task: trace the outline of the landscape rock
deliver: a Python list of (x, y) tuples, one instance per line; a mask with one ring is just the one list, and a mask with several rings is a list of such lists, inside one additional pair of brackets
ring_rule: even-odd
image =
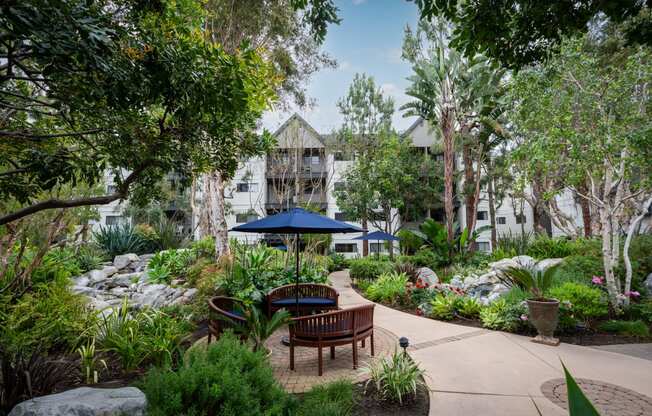
[(652, 293), (652, 273), (650, 273), (647, 277), (644, 283), (649, 293)]
[(512, 258), (512, 262), (513, 261), (519, 266), (517, 267), (528, 268), (532, 268), (536, 265), (536, 260), (533, 258), (529, 256), (525, 255), (520, 255), (522, 256), (517, 256)]
[(126, 253), (128, 254), (119, 255), (114, 258), (113, 263), (113, 264), (118, 270), (123, 269), (130, 265), (130, 263), (134, 262), (138, 262), (140, 258), (137, 254), (133, 253)]
[(556, 266), (562, 263), (564, 259), (560, 258), (551, 258), (549, 259), (545, 259), (538, 262), (535, 267), (537, 270), (544, 271), (551, 267)]
[(417, 269), (417, 277), (421, 279), (422, 281), (430, 286), (439, 283), (439, 279), (437, 275), (434, 271), (429, 268), (425, 267), (424, 267)]
[(82, 387), (60, 393), (39, 397), (17, 404), (8, 416), (95, 416), (121, 415), (141, 416), (146, 414), (146, 398), (143, 392), (134, 387), (126, 387), (114, 389), (106, 389)]

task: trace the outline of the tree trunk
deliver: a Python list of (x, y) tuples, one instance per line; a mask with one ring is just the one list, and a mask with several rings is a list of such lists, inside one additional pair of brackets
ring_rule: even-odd
[(496, 218), (496, 211), (494, 197), (494, 192), (492, 172), (489, 168), (488, 177), (487, 190), (488, 198), (489, 212), (491, 231), (491, 246), (492, 252), (497, 246), (497, 241)]
[[(624, 293), (631, 291), (632, 269), (632, 265), (629, 256), (629, 248), (633, 237), (636, 232), (637, 228), (646, 215), (647, 215), (652, 204), (652, 198), (649, 198), (642, 206), (642, 212), (640, 215), (633, 219), (629, 227), (623, 250), (623, 257), (626, 269), (625, 283), (624, 288)], [(625, 305), (629, 305), (629, 297), (624, 298)]]
[(226, 255), (230, 255), (230, 251), (228, 239), (228, 229), (225, 216), (225, 210), (224, 189), (225, 185), (222, 174), (216, 170), (207, 174), (203, 175), (203, 184), (202, 201), (200, 219), (200, 232), (203, 236), (210, 235), (214, 237), (215, 241), (215, 254), (216, 258)]
[(453, 200), (454, 178), (454, 142), (453, 119), (449, 111), (443, 113), (440, 123), (444, 145), (444, 206), (446, 219), (447, 239), (449, 243), (452, 243), (454, 236), (453, 223), (454, 225), (454, 205)]
[[(585, 198), (579, 195), (578, 200), (582, 214), (583, 225), (584, 237), (589, 238), (593, 235), (592, 222), (590, 202)], [(583, 195), (587, 195), (589, 193), (586, 184), (584, 184), (578, 189)]]
[(474, 221), (475, 208), (476, 202), (474, 193), (475, 189), (471, 192), (470, 186), (475, 183), (474, 176), (473, 163), (470, 146), (466, 143), (463, 147), (464, 179), (464, 187), (466, 226), (469, 230), (471, 232), (470, 228)]
[[(368, 220), (366, 214), (365, 214), (361, 220), (361, 224), (364, 231), (363, 232), (363, 236), (367, 235)], [(367, 257), (369, 253), (369, 244), (367, 240), (363, 240), (362, 244), (363, 246), (363, 257)]]

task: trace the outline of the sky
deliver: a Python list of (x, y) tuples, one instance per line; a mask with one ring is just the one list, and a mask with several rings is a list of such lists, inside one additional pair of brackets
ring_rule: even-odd
[(315, 105), (308, 109), (292, 108), (288, 111), (271, 111), (264, 114), (262, 122), (263, 126), (273, 132), (293, 113), (297, 112), (305, 119), (320, 133), (329, 133), (341, 126), (341, 118), (335, 102), (346, 94), (355, 74), (363, 72), (374, 77), (376, 85), (380, 86), (384, 93), (394, 97), (397, 110), (393, 119), (394, 128), (400, 131), (404, 130), (411, 125), (415, 118), (404, 118), (398, 108), (410, 99), (403, 93), (409, 84), (406, 79), (411, 73), (410, 65), (401, 59), (401, 49), (404, 31), (407, 24), (414, 28), (418, 19), (418, 10), (415, 3), (402, 0), (335, 0), (339, 10), (340, 24), (329, 26), (327, 36), (322, 49), (338, 61), (337, 69), (324, 69), (313, 75), (309, 82), (307, 90), (309, 96), (315, 100)]

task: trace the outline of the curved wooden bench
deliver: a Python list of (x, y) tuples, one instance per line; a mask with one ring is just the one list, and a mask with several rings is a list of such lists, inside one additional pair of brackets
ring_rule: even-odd
[(374, 347), (373, 320), (374, 304), (370, 304), (347, 309), (295, 318), (291, 322), (289, 328), (290, 334), (289, 338), (290, 344), (290, 369), (294, 371), (294, 346), (318, 347), (318, 373), (320, 377), (323, 373), (322, 347), (330, 347), (331, 360), (335, 358), (335, 346), (351, 344), (353, 351), (353, 368), (357, 369), (357, 343), (361, 340), (363, 348), (366, 337), (371, 339), (371, 356), (375, 354)]
[(217, 341), (224, 331), (231, 329), (238, 334), (242, 338), (247, 338), (241, 330), (246, 324), (246, 320), (243, 315), (244, 307), (240, 300), (233, 298), (221, 296), (210, 298), (207, 304), (209, 304), (208, 343), (210, 343), (213, 336)]
[(339, 295), (337, 291), (330, 286), (322, 284), (299, 284), (299, 306), (297, 312), (296, 303), (296, 284), (291, 284), (276, 288), (270, 291), (267, 296), (268, 316), (272, 316), (277, 310), (284, 309), (291, 311), (295, 311), (300, 316), (302, 312), (325, 311), (339, 309), (338, 302)]

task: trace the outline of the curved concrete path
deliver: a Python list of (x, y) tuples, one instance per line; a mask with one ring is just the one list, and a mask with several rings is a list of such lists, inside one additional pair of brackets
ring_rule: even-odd
[[(530, 342), (530, 338), (512, 334), (456, 325), (420, 317), (377, 305), (374, 323), (392, 332), (399, 337), (406, 336), (410, 341), (410, 355), (426, 370), (428, 383), (431, 390), (430, 415), (530, 416), (567, 415), (568, 413), (543, 396), (540, 388), (545, 381), (563, 377), (560, 359), (576, 378), (586, 378), (619, 385), (652, 398), (652, 361), (598, 349), (567, 344), (551, 347)], [(340, 294), (340, 303), (343, 307), (357, 305), (370, 302), (353, 290), (347, 271), (331, 273), (330, 279)], [(652, 409), (646, 409), (643, 414), (652, 415)]]

